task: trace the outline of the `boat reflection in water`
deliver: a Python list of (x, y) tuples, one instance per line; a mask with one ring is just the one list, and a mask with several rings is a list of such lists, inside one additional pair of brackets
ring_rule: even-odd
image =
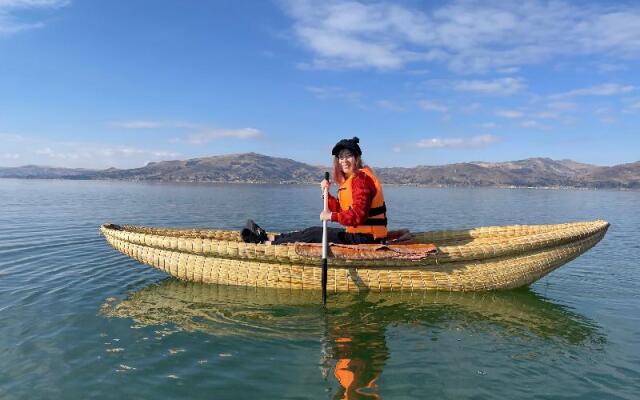
[(201, 284), (168, 279), (132, 293), (125, 300), (109, 299), (103, 304), (101, 311), (106, 316), (132, 319), (138, 327), (172, 324), (179, 330), (205, 333), (217, 336), (241, 336), (254, 339), (311, 340), (322, 339), (323, 345), (320, 367), (326, 377), (331, 369), (340, 386), (334, 398), (379, 398), (377, 382), (390, 355), (387, 345), (386, 334), (389, 327), (409, 325), (455, 329), (460, 326), (491, 326), (493, 332), (510, 336), (533, 336), (546, 341), (559, 341), (565, 344), (577, 344), (602, 340), (594, 323), (562, 306), (550, 302), (527, 288), (509, 291), (473, 293), (447, 292), (386, 292), (340, 293), (331, 295), (326, 310), (320, 304), (320, 293), (315, 291), (300, 291)]

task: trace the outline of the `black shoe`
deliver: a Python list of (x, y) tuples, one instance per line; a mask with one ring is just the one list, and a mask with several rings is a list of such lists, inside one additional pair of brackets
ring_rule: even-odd
[(242, 229), (240, 234), (242, 239), (245, 243), (264, 243), (268, 238), (266, 232), (253, 221), (254, 220), (248, 219), (244, 229)]

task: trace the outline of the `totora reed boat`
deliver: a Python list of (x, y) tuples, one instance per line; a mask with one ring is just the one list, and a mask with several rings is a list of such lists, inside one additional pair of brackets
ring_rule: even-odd
[[(332, 291), (358, 291), (362, 290), (389, 291), (404, 290), (477, 291), (514, 288), (528, 285), (588, 250), (603, 238), (609, 226), (608, 221), (593, 221), (546, 225), (522, 225), (487, 227), (470, 229), (413, 233), (413, 244), (365, 245), (353, 246), (331, 245), (330, 252), (327, 290)], [(267, 245), (242, 242), (238, 232), (229, 230), (158, 228), (106, 224), (101, 226), (101, 232), (114, 248), (140, 262), (157, 268), (179, 279), (187, 281), (232, 285), (297, 289), (321, 289), (321, 246), (314, 244)]]

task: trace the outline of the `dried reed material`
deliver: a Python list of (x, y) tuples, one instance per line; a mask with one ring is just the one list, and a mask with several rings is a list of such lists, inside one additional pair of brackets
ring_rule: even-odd
[[(432, 290), (469, 291), (513, 288), (527, 285), (590, 249), (605, 235), (609, 225), (605, 220), (549, 225), (521, 225), (477, 228), (465, 230), (427, 232), (413, 234), (418, 243), (435, 243), (439, 250), (436, 255), (415, 261), (399, 259), (330, 259), (328, 291), (378, 290)], [(320, 289), (320, 258), (298, 254), (295, 245), (270, 245), (243, 243), (236, 231), (133, 227), (106, 224), (101, 227), (102, 234), (114, 248), (139, 261), (162, 270), (177, 278), (188, 281), (262, 287), (272, 287), (296, 289)]]

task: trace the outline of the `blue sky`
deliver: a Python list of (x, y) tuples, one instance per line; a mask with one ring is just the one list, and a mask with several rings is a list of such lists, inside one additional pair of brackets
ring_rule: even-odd
[(435, 165), (467, 161), (503, 161), (543, 156), (611, 166), (640, 159), (640, 2), (488, 1), (416, 1), (390, 2), (324, 1), (116, 1), (0, 0), (0, 166), (33, 164), (93, 168), (142, 166), (148, 162), (251, 151), (316, 164), (329, 164), (331, 146), (342, 137), (359, 136), (366, 162), (374, 166)]

